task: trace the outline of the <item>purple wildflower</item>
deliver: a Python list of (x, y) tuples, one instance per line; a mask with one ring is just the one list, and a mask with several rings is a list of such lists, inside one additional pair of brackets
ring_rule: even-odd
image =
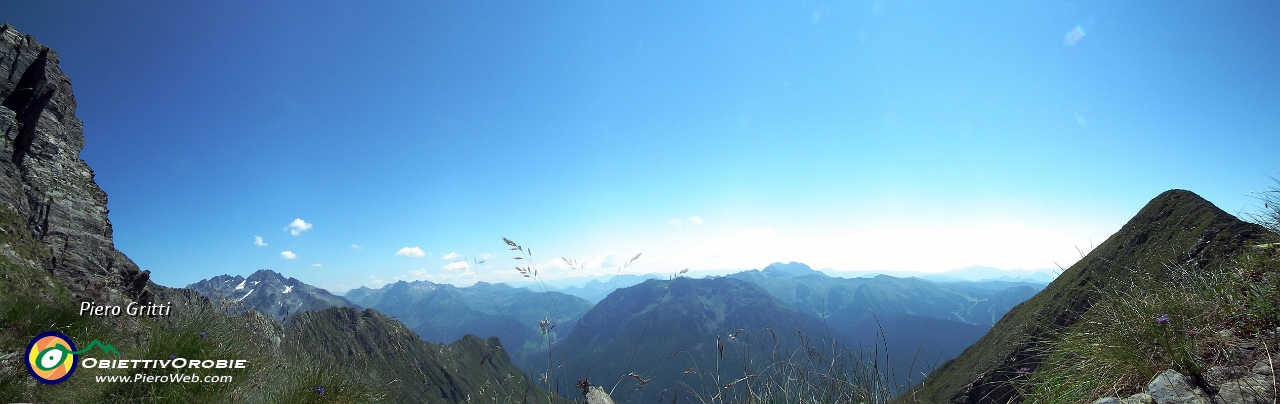
[(316, 391), (319, 395), (323, 395), (325, 392), (325, 387), (321, 386), (316, 387)]
[(200, 332), (199, 334), (202, 339), (206, 338), (206, 332)]
[(174, 360), (176, 357), (176, 355), (171, 354), (169, 357), (170, 360)]
[(1024, 374), (1029, 373), (1031, 370), (1030, 371), (1029, 367), (1021, 367), (1021, 368), (1017, 370), (1017, 374), (1021, 375)]
[(1167, 314), (1163, 314), (1163, 313), (1155, 317), (1155, 321), (1159, 324), (1162, 325), (1166, 324), (1170, 322), (1170, 318)]

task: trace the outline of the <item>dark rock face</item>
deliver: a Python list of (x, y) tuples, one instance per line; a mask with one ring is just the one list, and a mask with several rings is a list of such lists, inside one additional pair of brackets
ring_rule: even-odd
[(224, 299), (244, 309), (254, 310), (286, 325), (296, 314), (306, 311), (316, 311), (334, 307), (357, 307), (343, 297), (333, 295), (326, 290), (306, 284), (294, 278), (286, 278), (272, 270), (261, 269), (248, 277), (223, 275), (188, 285), (187, 288), (194, 290), (216, 302)]
[(7, 24), (0, 26), (0, 121), (3, 137), (0, 142), (0, 205), (24, 219), (35, 237), (48, 249), (48, 261), (39, 264), (68, 286), (76, 299), (112, 302), (125, 300), (150, 301), (152, 296), (148, 289), (150, 271), (142, 271), (126, 256), (114, 248), (111, 223), (108, 219), (107, 197), (94, 181), (94, 173), (79, 156), (85, 142), (82, 122), (75, 117), (76, 103), (69, 78), (59, 69), (57, 53)]

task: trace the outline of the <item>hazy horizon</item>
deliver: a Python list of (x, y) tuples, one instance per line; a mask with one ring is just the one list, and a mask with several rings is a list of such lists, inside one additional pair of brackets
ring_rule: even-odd
[[(491, 279), (483, 279), (470, 272), (471, 278), (461, 277), (442, 282), (408, 277), (385, 280), (375, 283), (366, 283), (350, 287), (343, 285), (314, 285), (337, 295), (344, 295), (348, 292), (363, 287), (378, 289), (396, 282), (417, 282), (422, 281), (440, 284), (448, 284), (460, 287), (469, 287), (481, 282), (541, 290), (545, 287), (558, 290), (573, 286), (580, 287), (594, 280), (607, 283), (616, 276), (626, 276), (648, 278), (665, 279), (676, 276), (679, 270), (663, 273), (654, 272), (644, 273), (624, 273), (590, 274), (571, 272), (555, 273), (559, 277), (534, 279), (519, 276), (495, 280)], [(898, 277), (914, 276), (919, 277), (937, 276), (969, 270), (999, 271), (1001, 276), (990, 277), (982, 276), (948, 277), (953, 279), (966, 280), (996, 280), (1002, 277), (1019, 278), (1032, 282), (1045, 283), (1041, 281), (1015, 275), (1026, 275), (1043, 274), (1051, 279), (1060, 274), (1061, 269), (1003, 269), (980, 266), (972, 266), (937, 272), (922, 272), (875, 270), (842, 271), (829, 268), (810, 268), (829, 276), (852, 278), (873, 277), (881, 274)], [(696, 278), (724, 276), (746, 271), (763, 270), (767, 265), (756, 268), (736, 269), (717, 269), (690, 271), (679, 276)], [(258, 270), (272, 270), (269, 268), (261, 268), (243, 272), (212, 275), (205, 279), (224, 275), (234, 277), (239, 276), (247, 278)], [(171, 287), (184, 287), (188, 285), (163, 285)], [(789, 264), (780, 262), (772, 264)]]
[[(1250, 192), (1272, 185), (1280, 124), (1280, 53), (1280, 4), (1117, 4), (1108, 2), (933, 4), (884, 1), (773, 3), (374, 3), (341, 2), (95, 3), (50, 1), (6, 4), (6, 22), (56, 51), (73, 85), (87, 142), (81, 155), (108, 196), (116, 245), (160, 284), (177, 287), (222, 274), (248, 274), (263, 267), (333, 291), (403, 279), (462, 284), (476, 277), (495, 283), (518, 279), (504, 236), (533, 249), (533, 261), (548, 278), (608, 275), (640, 252), (629, 273), (750, 269), (791, 261), (842, 271), (876, 270), (933, 273), (977, 265), (1008, 269), (1055, 269), (1076, 263), (1080, 251), (1104, 241), (1157, 194), (1172, 188), (1193, 190), (1232, 215), (1250, 209)], [(582, 269), (569, 270), (560, 257), (578, 260)]]

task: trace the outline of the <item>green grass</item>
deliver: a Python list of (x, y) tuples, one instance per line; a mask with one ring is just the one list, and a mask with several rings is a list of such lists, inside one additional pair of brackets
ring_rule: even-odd
[[(1250, 359), (1233, 355), (1232, 345), (1247, 340), (1259, 340), (1280, 325), (1280, 250), (1272, 240), (1250, 246), (1225, 263), (1197, 270), (1181, 265), (1169, 265), (1166, 271), (1142, 271), (1121, 281), (1104, 283), (1106, 287), (1094, 287), (1099, 299), (1077, 322), (1066, 327), (1038, 347), (1043, 361), (1032, 371), (1017, 374), (1010, 381), (1018, 392), (1018, 400), (1027, 403), (1087, 403), (1106, 396), (1126, 396), (1141, 391), (1154, 376), (1169, 368), (1190, 376), (1201, 376), (1212, 365), (1242, 365)], [(1270, 229), (1280, 228), (1280, 208), (1274, 195), (1263, 205), (1272, 211), (1253, 217), (1267, 219), (1261, 224)], [(1264, 343), (1260, 345), (1269, 353), (1273, 348)], [(1167, 315), (1167, 323), (1156, 320)]]

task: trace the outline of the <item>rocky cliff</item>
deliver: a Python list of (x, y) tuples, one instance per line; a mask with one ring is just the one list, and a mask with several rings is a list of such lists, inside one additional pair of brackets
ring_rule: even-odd
[[(39, 254), (44, 262), (31, 263), (46, 270), (69, 288), (73, 299), (112, 302), (124, 300), (150, 301), (152, 296), (148, 289), (150, 271), (144, 271), (114, 247), (111, 223), (108, 218), (107, 197), (94, 181), (94, 172), (79, 156), (85, 142), (82, 122), (75, 117), (76, 105), (69, 78), (59, 69), (59, 54), (6, 24), (0, 27), (0, 128), (0, 208), (22, 219), (48, 254)], [(14, 251), (0, 251), (12, 259), (18, 259)]]

